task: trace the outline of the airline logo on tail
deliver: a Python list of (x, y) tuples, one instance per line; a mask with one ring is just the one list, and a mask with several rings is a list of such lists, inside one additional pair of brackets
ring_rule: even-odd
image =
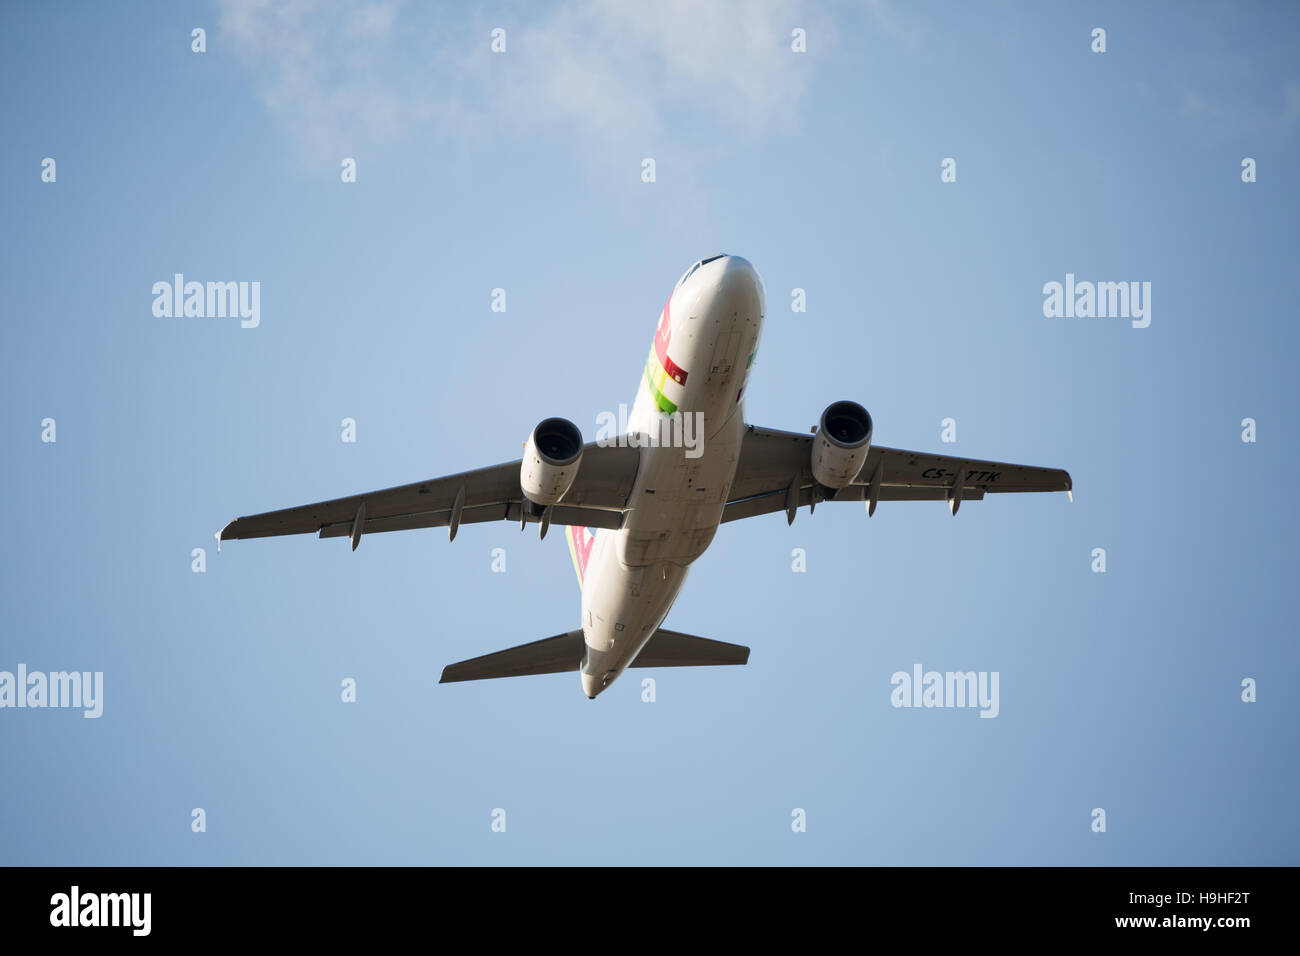
[(595, 539), (596, 529), (577, 526), (566, 526), (566, 538), (580, 587), (582, 586), (589, 557)]

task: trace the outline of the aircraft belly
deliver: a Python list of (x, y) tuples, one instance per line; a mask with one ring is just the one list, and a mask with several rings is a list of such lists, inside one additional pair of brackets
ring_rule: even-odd
[(707, 549), (718, 529), (734, 479), (744, 433), (743, 392), (756, 350), (763, 317), (762, 289), (749, 272), (721, 272), (711, 285), (678, 286), (665, 309), (627, 426), (627, 436), (640, 451), (637, 475), (619, 531), (599, 533), (588, 563), (583, 589), (582, 624), (587, 649), (583, 663), (584, 686), (593, 697), (629, 665), (662, 624), (683, 585), (690, 564)]
[(699, 457), (687, 457), (682, 448), (644, 448), (625, 526), (617, 532), (601, 532), (589, 563), (583, 594), (583, 631), (588, 648), (585, 672), (603, 677), (622, 673), (664, 620), (684, 583), (689, 565), (709, 546), (720, 522), (737, 465), (744, 428), (739, 406), (727, 425), (702, 445)]
[(620, 564), (627, 567), (644, 567), (666, 562), (686, 565), (699, 557), (711, 542), (721, 520), (738, 460), (743, 430), (742, 415), (734, 414), (727, 426), (701, 445), (699, 457), (688, 457), (683, 448), (651, 448), (642, 450), (642, 462), (624, 526), (617, 534), (617, 553)]

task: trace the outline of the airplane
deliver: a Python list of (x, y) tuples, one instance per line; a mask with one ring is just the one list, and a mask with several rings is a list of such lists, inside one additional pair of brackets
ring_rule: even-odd
[(222, 541), (304, 533), (349, 539), (354, 551), (365, 534), (446, 526), (453, 541), (460, 525), (501, 520), (538, 524), (542, 538), (551, 525), (563, 525), (581, 592), (580, 626), (565, 633), (448, 665), (439, 683), (577, 671), (586, 697), (594, 699), (630, 667), (740, 665), (748, 662), (749, 647), (661, 629), (693, 563), (709, 546), (722, 523), (782, 511), (791, 524), (799, 508), (825, 502), (863, 502), (869, 517), (881, 501), (945, 501), (954, 517), (962, 503), (996, 493), (1065, 491), (1073, 498), (1069, 472), (874, 446), (872, 416), (856, 401), (836, 401), (827, 406), (810, 435), (746, 425), (743, 398), (756, 355), (765, 311), (765, 285), (751, 264), (739, 255), (716, 255), (697, 261), (682, 275), (663, 307), (625, 433), (586, 445), (577, 426), (564, 418), (545, 418), (529, 434), (521, 460), (407, 485), (236, 519), (216, 535)]

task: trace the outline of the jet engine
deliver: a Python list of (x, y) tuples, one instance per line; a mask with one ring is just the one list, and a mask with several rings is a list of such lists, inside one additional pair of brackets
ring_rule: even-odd
[(812, 443), (812, 473), (817, 482), (829, 489), (844, 488), (855, 481), (865, 466), (872, 436), (872, 418), (862, 406), (852, 401), (839, 401), (828, 406), (822, 415)]
[(531, 433), (526, 444), (520, 471), (520, 483), (523, 494), (535, 504), (545, 507), (558, 503), (570, 489), (577, 475), (583, 451), (583, 439), (577, 426), (564, 418), (549, 418), (538, 424)]

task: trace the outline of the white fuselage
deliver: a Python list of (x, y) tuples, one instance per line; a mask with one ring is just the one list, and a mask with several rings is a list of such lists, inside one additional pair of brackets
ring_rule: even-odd
[[(628, 436), (643, 436), (638, 471), (622, 529), (595, 534), (582, 579), (582, 626), (587, 647), (580, 677), (586, 694), (593, 698), (629, 666), (666, 617), (684, 582), (689, 565), (707, 549), (719, 525), (735, 473), (744, 430), (743, 391), (757, 349), (765, 307), (762, 281), (748, 261), (736, 256), (722, 256), (697, 264), (674, 290), (664, 310), (628, 423)], [(678, 439), (666, 446), (661, 439), (681, 438), (685, 417), (691, 448)]]

